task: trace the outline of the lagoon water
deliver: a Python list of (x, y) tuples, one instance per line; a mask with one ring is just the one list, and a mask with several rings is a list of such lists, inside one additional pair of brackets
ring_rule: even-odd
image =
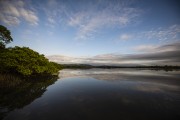
[(151, 120), (155, 119), (162, 120), (180, 120), (180, 71), (161, 71), (137, 69), (86, 69), (88, 70), (76, 69), (73, 70), (69, 69), (65, 69), (60, 71), (59, 78), (50, 82), (24, 83), (13, 89), (1, 86), (1, 92), (0, 109), (1, 119), (6, 120)]

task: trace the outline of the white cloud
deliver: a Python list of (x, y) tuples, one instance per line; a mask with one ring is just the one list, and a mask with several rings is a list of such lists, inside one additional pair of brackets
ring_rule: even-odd
[(20, 21), (17, 17), (10, 16), (6, 16), (2, 14), (0, 14), (0, 20), (6, 24), (11, 25), (17, 25), (21, 22)]
[(20, 15), (20, 14), (18, 10), (13, 4), (10, 4), (5, 7), (8, 7), (4, 10), (4, 14), (5, 12), (6, 14), (19, 17)]
[(19, 10), (22, 17), (28, 22), (33, 25), (38, 25), (38, 18), (34, 12), (30, 10), (27, 10), (23, 8), (22, 8)]
[(157, 47), (157, 45), (142, 45), (134, 47), (134, 50), (140, 52), (154, 52), (154, 51)]
[(39, 21), (38, 17), (34, 11), (25, 7), (25, 2), (20, 0), (16, 1), (13, 1), (8, 0), (4, 1), (0, 1), (0, 11), (1, 9), (0, 16), (1, 19), (0, 20), (1, 21), (9, 25), (18, 25), (20, 22), (21, 18), (22, 18), (26, 21), (32, 25), (38, 25), (38, 21)]
[(120, 40), (128, 40), (132, 38), (132, 36), (128, 34), (123, 34), (121, 35), (120, 36)]

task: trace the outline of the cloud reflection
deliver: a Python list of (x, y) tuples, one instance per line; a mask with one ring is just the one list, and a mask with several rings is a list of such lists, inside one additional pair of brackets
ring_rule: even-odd
[(75, 78), (73, 77), (82, 78), (86, 78), (88, 77), (93, 78), (97, 80), (103, 80), (101, 81), (111, 82), (112, 84), (116, 84), (121, 86), (125, 86), (130, 89), (133, 90), (145, 92), (157, 92), (176, 91), (180, 91), (180, 84), (178, 81), (179, 78), (178, 77), (179, 71), (170, 72), (160, 71), (142, 70), (122, 69), (98, 69), (78, 70), (73, 70), (65, 69), (67, 70), (62, 70), (59, 75), (61, 79), (68, 78)]

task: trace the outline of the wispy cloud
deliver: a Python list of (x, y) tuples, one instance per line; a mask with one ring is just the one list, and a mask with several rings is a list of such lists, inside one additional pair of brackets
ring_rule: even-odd
[(58, 25), (61, 24), (61, 25), (65, 23), (62, 23), (68, 19), (65, 18), (67, 18), (65, 14), (66, 12), (66, 8), (63, 2), (58, 0), (45, 0), (45, 2), (41, 4), (39, 4), (39, 8), (37, 9), (42, 9), (40, 10), (44, 11), (46, 20), (46, 23), (44, 23), (48, 26), (53, 28)]
[[(155, 43), (165, 44), (174, 42), (178, 42), (180, 39), (179, 40), (180, 34), (180, 25), (174, 24), (175, 25), (171, 25), (167, 27), (156, 28), (144, 31), (140, 31), (132, 33), (133, 32), (129, 33), (121, 34), (115, 38), (116, 41), (127, 40), (132, 40), (132, 42), (136, 40), (146, 41), (150, 41), (152, 40), (157, 42)], [(141, 51), (145, 50), (146, 51), (148, 49), (153, 49), (158, 46), (157, 45), (153, 46), (155, 45), (139, 45), (141, 46), (137, 46), (139, 47), (135, 49), (137, 50), (141, 50)]]
[(0, 20), (6, 24), (9, 25), (17, 25), (21, 22), (20, 21), (17, 17), (2, 15), (4, 14), (0, 14)]
[(78, 29), (77, 35), (77, 39), (86, 39), (95, 33), (97, 33), (98, 30), (105, 28), (118, 27), (120, 28), (125, 26), (133, 22), (135, 22), (136, 18), (141, 15), (141, 10), (140, 10), (136, 8), (129, 7), (129, 3), (126, 2), (126, 4), (123, 2), (114, 3), (112, 2), (105, 2), (101, 1), (101, 2), (85, 4), (88, 6), (86, 6), (87, 8), (82, 11), (78, 11), (73, 13), (73, 15), (70, 15), (68, 22), (69, 25)]
[(75, 39), (79, 40), (83, 40), (88, 39), (95, 36), (96, 35), (102, 30), (106, 28), (110, 28), (110, 29), (115, 27), (117, 28), (121, 28), (126, 26), (132, 23), (136, 23), (137, 22), (139, 17), (143, 12), (139, 9), (131, 6), (132, 1), (110, 1), (106, 0), (102, 1), (101, 0), (97, 1), (79, 1), (73, 2), (72, 6), (72, 1), (68, 1), (64, 2), (55, 0), (47, 0), (46, 2), (41, 5), (39, 5), (39, 8), (43, 10), (45, 12), (47, 25), (51, 27), (54, 27), (58, 25), (62, 27), (62, 26), (71, 27), (76, 30), (75, 37)]
[(26, 5), (24, 1), (20, 0), (16, 1), (10, 0), (1, 0), (0, 3), (0, 21), (8, 25), (18, 25), (20, 22), (22, 18), (30, 24), (33, 25), (38, 25), (39, 18), (38, 17), (36, 13), (31, 9), (26, 7)]
[(148, 40), (159, 40), (161, 42), (178, 41), (178, 39), (180, 35), (180, 25), (178, 25), (174, 24), (176, 25), (171, 25), (171, 26), (164, 28), (166, 27), (160, 28), (159, 28), (152, 30), (142, 32), (137, 35), (140, 39), (145, 38)]

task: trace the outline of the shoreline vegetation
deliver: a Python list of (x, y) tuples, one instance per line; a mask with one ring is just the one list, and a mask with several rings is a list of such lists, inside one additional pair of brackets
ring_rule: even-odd
[(60, 69), (62, 69), (60, 65), (56, 63), (50, 61), (42, 55), (35, 51), (27, 47), (20, 47), (16, 46), (12, 48), (5, 48), (0, 50), (0, 73), (8, 73), (20, 75), (25, 76), (41, 76), (56, 75)]

